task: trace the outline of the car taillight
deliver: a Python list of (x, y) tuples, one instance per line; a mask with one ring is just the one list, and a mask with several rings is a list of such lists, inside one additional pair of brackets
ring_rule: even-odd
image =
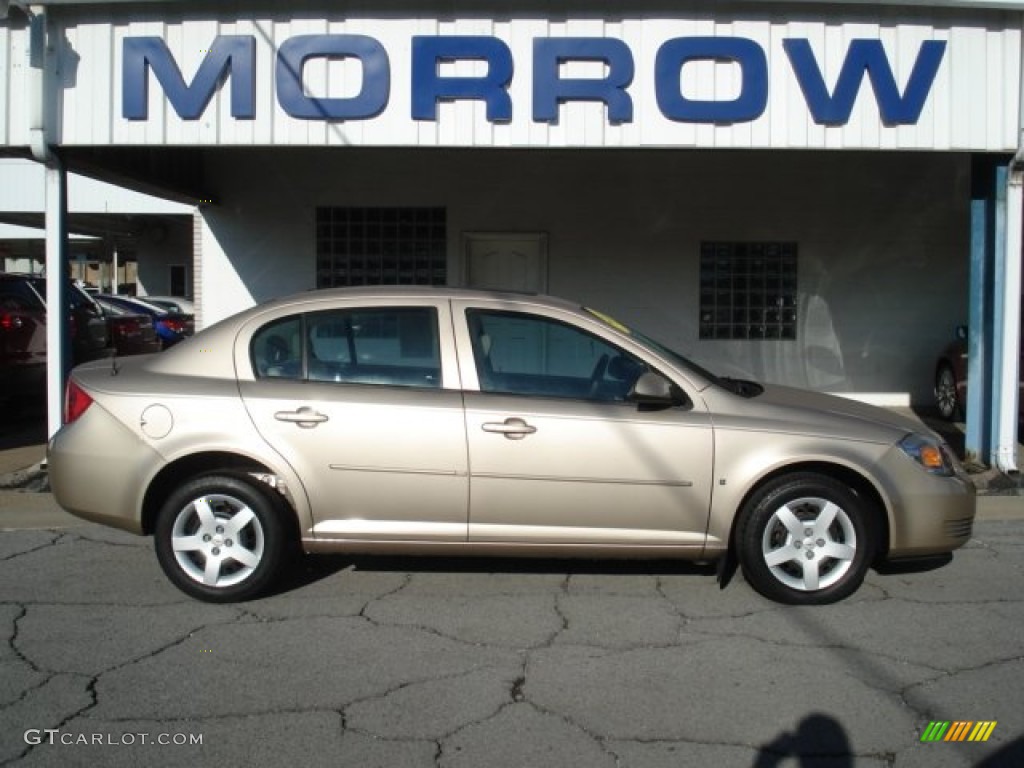
[(7, 331), (20, 328), (24, 325), (22, 318), (14, 315), (4, 314), (0, 316), (0, 328)]
[(183, 333), (186, 328), (186, 324), (183, 320), (171, 319), (163, 319), (162, 322), (167, 329), (175, 333)]
[(64, 413), (64, 424), (70, 424), (77, 420), (89, 407), (93, 403), (93, 399), (72, 379), (70, 379), (66, 389)]

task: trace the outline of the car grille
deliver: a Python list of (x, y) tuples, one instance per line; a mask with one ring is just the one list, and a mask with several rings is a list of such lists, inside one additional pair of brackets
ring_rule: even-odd
[(964, 519), (949, 520), (944, 523), (945, 532), (949, 537), (959, 539), (965, 539), (970, 537), (972, 533), (973, 523), (973, 518), (962, 518)]

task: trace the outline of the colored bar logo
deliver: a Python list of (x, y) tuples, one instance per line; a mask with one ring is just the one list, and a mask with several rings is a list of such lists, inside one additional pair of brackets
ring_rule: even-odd
[(988, 741), (998, 721), (931, 721), (925, 729), (921, 736), (920, 742), (962, 742), (966, 741), (977, 742), (983, 742)]

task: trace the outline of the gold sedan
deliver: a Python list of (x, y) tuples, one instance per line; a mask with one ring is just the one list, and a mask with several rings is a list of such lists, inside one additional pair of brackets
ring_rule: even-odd
[(852, 594), (875, 561), (947, 553), (968, 541), (975, 513), (974, 488), (939, 437), (887, 411), (823, 394), (721, 378), (601, 313), (550, 298), (444, 289), (384, 288), (320, 290), (263, 304), (223, 321), (159, 355), (120, 360), (115, 375), (106, 362), (77, 367), (68, 386), (66, 424), (50, 442), (49, 470), (56, 499), (66, 510), (83, 518), (154, 537), (157, 558), (170, 580), (189, 595), (208, 601), (244, 600), (266, 591), (295, 549), (316, 552), (717, 559), (735, 555), (752, 586), (769, 598), (790, 603), (828, 603)]

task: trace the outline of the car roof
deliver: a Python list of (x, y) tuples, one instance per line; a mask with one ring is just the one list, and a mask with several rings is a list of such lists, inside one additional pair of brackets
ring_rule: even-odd
[(422, 298), (466, 300), (499, 300), (540, 304), (579, 310), (579, 305), (563, 299), (538, 293), (490, 290), (474, 288), (443, 286), (413, 286), (399, 285), (387, 286), (379, 285), (315, 289), (278, 297), (258, 305), (253, 309), (266, 309), (276, 306), (311, 300), (351, 299), (366, 298), (378, 299), (383, 298)]

